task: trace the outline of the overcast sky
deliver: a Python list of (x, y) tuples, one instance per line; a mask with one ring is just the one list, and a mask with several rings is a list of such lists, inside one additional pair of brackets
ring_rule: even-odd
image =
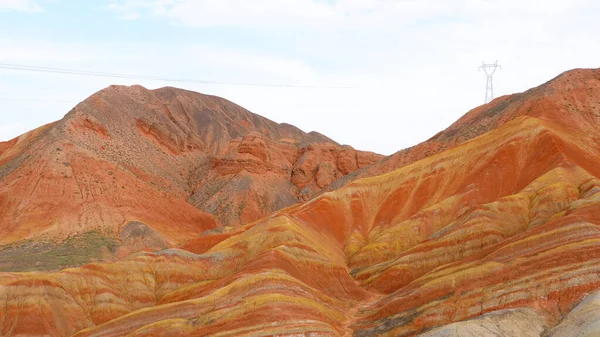
[(494, 77), (496, 96), (522, 91), (542, 83), (569, 69), (600, 67), (600, 2), (596, 0), (531, 1), (527, 0), (149, 0), (75, 1), (57, 0), (0, 0), (0, 64), (12, 64), (224, 82), (264, 83), (349, 88), (315, 88), (242, 86), (168, 82), (26, 72), (0, 69), (0, 140), (7, 140), (35, 127), (59, 119), (81, 100), (110, 84), (140, 84), (150, 89), (170, 85), (224, 97), (274, 121), (291, 123), (306, 131), (318, 131), (342, 143), (366, 150), (389, 154), (425, 140), (446, 127), (469, 110), (483, 103), (485, 96), (485, 76), (477, 70), (480, 63), (498, 60), (502, 67)]

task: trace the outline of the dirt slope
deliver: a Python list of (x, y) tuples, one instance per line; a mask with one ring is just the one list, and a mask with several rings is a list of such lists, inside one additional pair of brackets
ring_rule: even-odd
[(143, 254), (114, 263), (95, 263), (54, 273), (0, 273), (0, 334), (4, 336), (205, 336), (465, 336), (593, 336), (599, 332), (598, 295), (600, 288), (600, 145), (600, 70), (579, 70), (563, 75), (547, 85), (572, 89), (546, 95), (525, 114), (519, 115), (477, 137), (383, 175), (357, 180), (339, 189), (276, 212), (263, 219), (226, 232), (195, 238), (179, 248)]
[[(0, 143), (0, 244), (10, 244), (0, 259), (0, 269), (12, 270), (10, 261), (27, 254), (39, 241), (44, 243), (40, 253), (56, 254), (53, 244), (69, 239), (92, 251), (97, 259), (123, 256), (132, 251), (161, 249), (174, 246), (201, 235), (205, 231), (252, 221), (278, 209), (294, 204), (345, 174), (375, 162), (380, 156), (340, 145), (316, 132), (306, 133), (288, 124), (278, 124), (221, 98), (173, 88), (148, 90), (140, 86), (111, 86), (91, 96), (79, 104), (60, 121), (44, 126), (7, 142)], [(96, 242), (86, 242), (89, 237), (107, 238)], [(53, 267), (76, 265), (67, 260)], [(43, 257), (38, 266), (43, 269), (46, 261)], [(80, 254), (73, 250), (63, 255)]]
[[(375, 176), (389, 172), (454, 147), (476, 137), (499, 127), (512, 120), (521, 116), (527, 116), (558, 121), (567, 127), (572, 123), (587, 125), (595, 123), (596, 115), (573, 114), (572, 112), (589, 110), (597, 111), (598, 105), (596, 95), (598, 74), (595, 70), (577, 69), (566, 72), (543, 84), (522, 93), (500, 97), (487, 104), (478, 107), (470, 111), (446, 129), (440, 132), (428, 140), (415, 146), (402, 150), (390, 156), (386, 157), (374, 164), (360, 169), (336, 181), (317, 193), (334, 190), (357, 179)], [(563, 111), (568, 113), (565, 117)], [(598, 137), (593, 139), (598, 142)]]

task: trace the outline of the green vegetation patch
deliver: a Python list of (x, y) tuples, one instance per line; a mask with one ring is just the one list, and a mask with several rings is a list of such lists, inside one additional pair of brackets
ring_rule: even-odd
[(102, 260), (107, 254), (112, 255), (118, 246), (118, 241), (113, 238), (102, 236), (99, 232), (93, 231), (71, 237), (62, 242), (56, 243), (57, 242), (34, 240), (26, 240), (2, 246), (0, 246), (0, 272), (9, 272), (46, 271), (53, 271), (71, 267), (76, 267), (88, 263)]

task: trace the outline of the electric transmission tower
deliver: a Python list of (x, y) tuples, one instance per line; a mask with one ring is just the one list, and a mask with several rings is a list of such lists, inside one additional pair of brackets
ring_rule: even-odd
[(493, 88), (493, 76), (497, 68), (501, 68), (500, 64), (499, 66), (497, 60), (495, 63), (491, 64), (487, 64), (483, 61), (482, 64), (479, 68), (480, 71), (482, 68), (487, 78), (486, 85), (486, 90), (485, 103), (489, 103), (494, 97)]

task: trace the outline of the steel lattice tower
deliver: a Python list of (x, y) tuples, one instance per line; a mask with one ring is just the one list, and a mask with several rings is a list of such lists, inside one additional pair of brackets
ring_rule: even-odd
[(487, 78), (486, 85), (486, 90), (485, 103), (489, 103), (494, 97), (493, 88), (493, 76), (497, 68), (501, 68), (500, 64), (499, 66), (497, 60), (495, 63), (491, 64), (487, 64), (484, 62), (481, 63), (483, 64), (479, 67), (480, 71), (482, 68)]

